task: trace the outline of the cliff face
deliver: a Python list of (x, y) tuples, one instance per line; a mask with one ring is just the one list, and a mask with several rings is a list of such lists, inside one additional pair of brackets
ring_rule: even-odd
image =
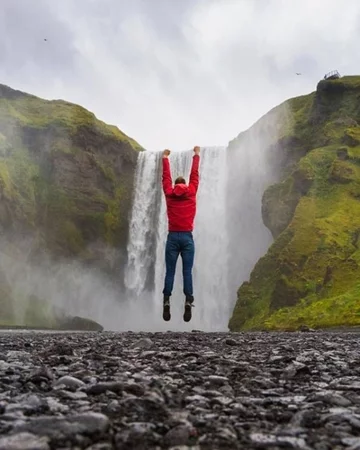
[[(237, 302), (229, 324), (230, 330), (251, 329), (296, 329), (300, 326), (323, 327), (360, 324), (360, 304), (358, 300), (360, 293), (360, 252), (359, 248), (360, 220), (360, 77), (345, 77), (337, 80), (321, 81), (315, 93), (290, 100), (276, 109), (280, 118), (273, 133), (276, 138), (271, 144), (279, 173), (280, 182), (269, 187), (263, 195), (262, 212), (264, 223), (272, 232), (274, 241), (266, 255), (259, 260), (251, 274), (249, 282), (245, 282), (239, 289)], [(262, 128), (262, 120), (256, 126)]]
[[(61, 101), (46, 101), (0, 84), (0, 227), (1, 249), (9, 255), (36, 261), (45, 253), (54, 260), (76, 259), (85, 264), (99, 266), (108, 273), (116, 273), (121, 265), (123, 253), (111, 250), (124, 248), (126, 242), (134, 172), (138, 152), (142, 149), (137, 143), (119, 130), (100, 121), (90, 112), (79, 106)], [(4, 276), (0, 273), (0, 289), (10, 292), (12, 287), (6, 285)], [(27, 251), (25, 256), (18, 243), (27, 241)], [(11, 293), (2, 297), (4, 302), (13, 303)], [(7, 308), (10, 316), (12, 308)]]

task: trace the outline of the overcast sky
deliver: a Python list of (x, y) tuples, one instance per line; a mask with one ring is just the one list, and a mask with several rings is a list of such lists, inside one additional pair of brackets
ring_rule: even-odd
[(313, 91), (326, 72), (336, 68), (343, 74), (359, 74), (360, 0), (179, 0), (0, 0), (0, 83), (49, 99), (63, 99), (83, 105), (101, 119), (117, 126), (149, 150), (173, 149), (184, 150), (197, 145), (225, 145), (240, 132), (247, 128), (271, 108), (288, 98)]

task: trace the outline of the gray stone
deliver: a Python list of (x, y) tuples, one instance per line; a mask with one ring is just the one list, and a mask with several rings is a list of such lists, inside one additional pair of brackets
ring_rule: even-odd
[(212, 401), (213, 404), (218, 404), (222, 406), (227, 406), (234, 402), (234, 399), (228, 397), (222, 396), (218, 397), (215, 397)]
[(184, 445), (188, 444), (189, 439), (191, 435), (195, 433), (195, 431), (187, 426), (181, 425), (180, 425), (168, 431), (164, 437), (164, 443), (167, 447), (171, 447), (180, 445)]
[(306, 365), (302, 363), (297, 361), (293, 361), (291, 364), (286, 367), (283, 374), (285, 378), (293, 378), (300, 373), (309, 373), (309, 369)]
[(112, 444), (108, 443), (96, 443), (86, 448), (85, 450), (112, 450), (113, 448)]
[(98, 383), (87, 388), (86, 387), (86, 391), (88, 394), (97, 395), (104, 393), (107, 391), (111, 391), (115, 393), (119, 393), (123, 391), (123, 383), (119, 382), (100, 382)]
[(50, 450), (47, 437), (40, 437), (28, 432), (24, 432), (6, 436), (0, 437), (0, 450)]
[(268, 434), (258, 433), (251, 433), (250, 438), (255, 445), (259, 448), (268, 448), (274, 446), (285, 447), (291, 449), (310, 450), (303, 438), (292, 437), (288, 436), (276, 436)]
[(64, 385), (66, 388), (70, 388), (75, 389), (79, 388), (85, 385), (86, 384), (82, 381), (72, 376), (64, 376), (55, 381), (54, 386)]
[(234, 346), (238, 345), (237, 341), (235, 339), (231, 338), (227, 338), (226, 340), (225, 338), (225, 344), (229, 345), (230, 346)]
[(227, 377), (215, 375), (210, 375), (209, 377), (208, 375), (208, 380), (211, 384), (219, 386), (225, 385), (223, 384), (228, 383), (229, 379)]
[(149, 338), (143, 338), (133, 343), (130, 347), (130, 348), (137, 349), (142, 349), (144, 350), (149, 349), (153, 347), (153, 341)]
[(348, 438), (343, 438), (342, 441), (343, 444), (349, 447), (349, 449), (347, 450), (360, 450), (360, 437), (346, 437)]
[(87, 435), (104, 433), (109, 428), (109, 419), (103, 414), (92, 412), (80, 414), (63, 417), (39, 417), (32, 419), (26, 423), (15, 427), (18, 432), (25, 431), (30, 431), (34, 434), (40, 436), (47, 436), (54, 440), (73, 437), (77, 434), (87, 434)]
[(70, 391), (61, 390), (57, 392), (57, 395), (62, 398), (74, 400), (82, 400), (88, 397), (86, 393), (81, 391), (72, 392)]
[(345, 407), (351, 405), (351, 401), (349, 400), (343, 396), (335, 392), (329, 391), (321, 391), (313, 394), (309, 396), (306, 400), (307, 401), (321, 401), (332, 405)]

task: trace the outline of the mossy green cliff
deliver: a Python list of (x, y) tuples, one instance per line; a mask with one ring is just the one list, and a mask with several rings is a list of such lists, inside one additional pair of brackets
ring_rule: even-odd
[[(11, 256), (15, 255), (19, 237), (31, 241), (31, 261), (36, 261), (45, 252), (54, 260), (77, 259), (88, 265), (101, 266), (108, 273), (119, 271), (122, 255), (121, 250), (110, 262), (108, 256), (111, 250), (124, 248), (127, 239), (128, 219), (131, 203), (134, 171), (138, 152), (143, 149), (138, 144), (115, 127), (105, 124), (84, 108), (61, 100), (49, 101), (0, 85), (0, 237), (5, 238), (6, 250)], [(1, 295), (0, 302), (11, 302), (11, 295)], [(9, 287), (2, 284), (0, 275), (0, 290), (8, 291)]]
[[(344, 77), (337, 80), (321, 80), (315, 93), (291, 99), (268, 113), (277, 118), (273, 131), (274, 138), (270, 145), (279, 170), (279, 183), (268, 187), (263, 196), (262, 212), (265, 225), (271, 230), (274, 240), (266, 255), (260, 259), (252, 271), (249, 281), (243, 283), (238, 292), (238, 299), (229, 324), (230, 330), (267, 329), (297, 329), (302, 325), (317, 328), (360, 325), (360, 77)], [(264, 118), (254, 125), (259, 131), (263, 126)]]

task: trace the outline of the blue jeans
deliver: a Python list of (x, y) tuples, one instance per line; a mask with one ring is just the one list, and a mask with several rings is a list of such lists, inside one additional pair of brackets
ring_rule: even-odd
[(192, 271), (194, 259), (195, 249), (192, 232), (169, 232), (167, 238), (165, 255), (166, 267), (166, 273), (163, 292), (164, 295), (171, 296), (173, 288), (176, 266), (177, 260), (180, 253), (183, 265), (183, 291), (186, 296), (192, 296), (193, 294)]

